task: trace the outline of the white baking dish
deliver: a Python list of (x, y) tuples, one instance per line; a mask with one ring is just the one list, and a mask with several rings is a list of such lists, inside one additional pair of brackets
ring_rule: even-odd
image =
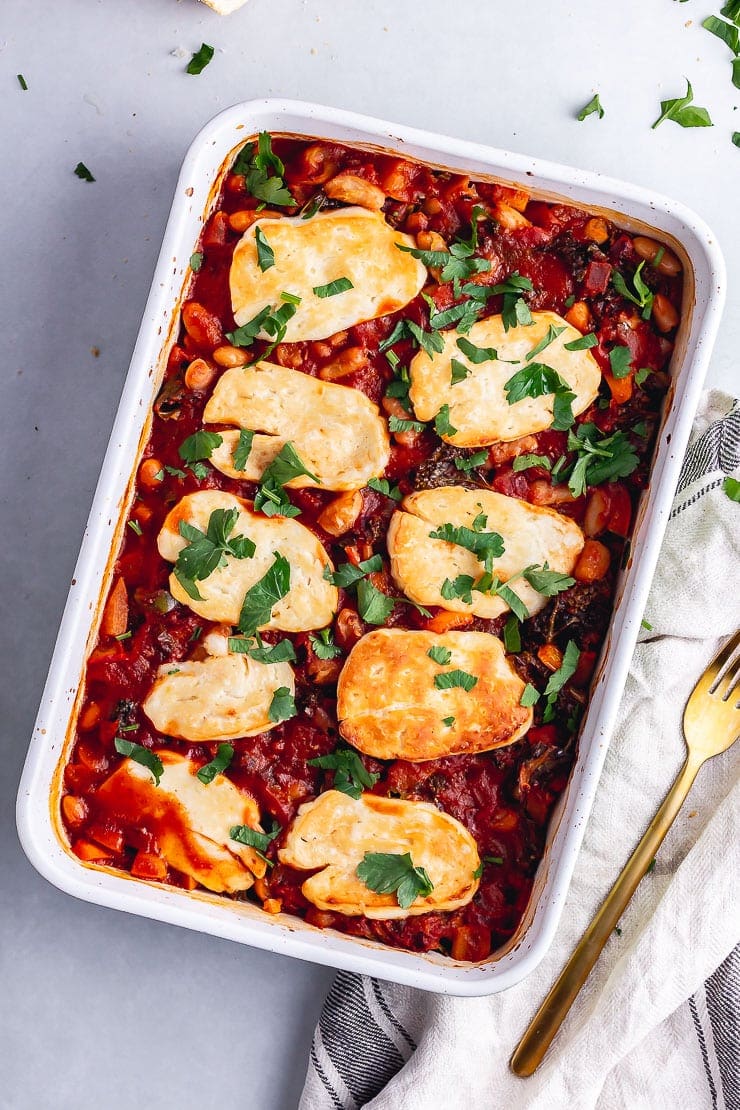
[[(19, 790), (17, 820), (21, 842), (31, 862), (50, 882), (78, 897), (263, 948), (436, 991), (462, 995), (482, 995), (509, 987), (535, 968), (555, 934), (611, 734), (724, 299), (725, 273), (722, 256), (707, 225), (686, 207), (642, 189), (591, 173), (391, 124), (331, 108), (283, 100), (261, 100), (238, 105), (220, 114), (199, 133), (185, 158), (140, 331), (81, 548)], [(437, 954), (417, 955), (312, 927), (293, 916), (270, 917), (255, 906), (132, 879), (98, 865), (83, 864), (70, 852), (58, 815), (61, 773), (66, 760), (87, 652), (95, 641), (101, 605), (124, 524), (139, 452), (148, 434), (149, 411), (159, 388), (166, 356), (178, 319), (178, 304), (190, 278), (189, 260), (235, 148), (261, 129), (397, 150), (405, 155), (486, 178), (518, 183), (537, 196), (562, 198), (592, 210), (607, 210), (621, 226), (654, 230), (683, 258), (685, 277), (683, 320), (673, 360), (674, 379), (655, 456), (650, 488), (638, 512), (632, 552), (618, 589), (618, 603), (593, 690), (569, 784), (557, 807), (527, 912), (513, 939), (491, 959), (479, 965), (461, 964)]]

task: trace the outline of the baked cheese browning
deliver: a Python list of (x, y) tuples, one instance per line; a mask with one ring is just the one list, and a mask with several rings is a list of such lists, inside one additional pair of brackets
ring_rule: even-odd
[(180, 552), (189, 542), (180, 534), (179, 525), (184, 521), (205, 533), (212, 511), (237, 509), (238, 515), (232, 534), (247, 536), (256, 545), (253, 557), (237, 559), (225, 554), (224, 564), (196, 584), (202, 600), (193, 599), (172, 572), (168, 586), (173, 597), (204, 618), (233, 625), (238, 623), (246, 592), (263, 578), (274, 563), (276, 554), (283, 556), (290, 563), (290, 587), (287, 593), (272, 606), (270, 619), (260, 625), (260, 630), (273, 629), (294, 632), (324, 627), (331, 621), (338, 604), (338, 590), (323, 577), (325, 568), (334, 569), (322, 545), (309, 529), (291, 518), (265, 516), (253, 512), (251, 504), (231, 494), (217, 490), (203, 490), (184, 496), (166, 517), (158, 538), (158, 549), (163, 558), (175, 563)]
[(179, 754), (168, 750), (157, 750), (163, 768), (159, 784), (155, 786), (151, 771), (130, 759), (125, 759), (95, 794), (94, 804), (97, 818), (147, 834), (154, 840), (157, 851), (170, 866), (189, 876), (211, 891), (231, 893), (251, 888), (255, 878), (264, 876), (267, 865), (254, 849), (231, 840), (228, 833), (233, 825), (245, 824), (261, 832), (258, 806), (252, 798), (243, 794), (222, 774), (206, 786), (195, 776), (200, 765)]
[[(341, 735), (361, 752), (379, 759), (401, 759), (417, 762), (453, 755), (475, 753), (510, 744), (521, 738), (532, 724), (532, 710), (519, 704), (525, 685), (508, 661), (501, 640), (489, 634), (477, 632), (449, 632), (443, 634), (383, 628), (365, 635), (352, 649), (340, 675), (337, 694), (337, 714)], [(442, 665), (428, 653), (435, 648), (434, 654), (449, 659)]]
[[(410, 302), (420, 291), (427, 278), (426, 268), (409, 254), (397, 249), (397, 244), (415, 247), (413, 238), (392, 228), (380, 213), (357, 206), (318, 213), (308, 220), (297, 217), (255, 220), (235, 247), (230, 273), (230, 287), (234, 319), (241, 327), (267, 307), (279, 305), (284, 292), (300, 297), (296, 312), (288, 322), (284, 338), (286, 342), (323, 339), (349, 327), (397, 311)], [(274, 264), (262, 272), (258, 261), (257, 230), (268, 244), (274, 254)], [(318, 296), (314, 291), (343, 278), (352, 286), (332, 295)], [(260, 332), (262, 339), (272, 339), (268, 333)]]
[(286, 688), (292, 697), (295, 691), (294, 672), (289, 662), (267, 663), (258, 661), (243, 653), (228, 653), (225, 637), (222, 650), (214, 649), (214, 637), (211, 633), (202, 645), (213, 652), (204, 659), (165, 664), (159, 668), (157, 679), (141, 705), (156, 729), (164, 735), (200, 742), (236, 739), (260, 734), (277, 726), (268, 714), (277, 689)]
[[(454, 910), (470, 902), (480, 882), (475, 876), (481, 864), (474, 838), (459, 821), (430, 804), (376, 796), (365, 792), (358, 801), (336, 790), (329, 790), (313, 801), (302, 805), (278, 854), (281, 862), (299, 870), (323, 868), (305, 881), (301, 889), (307, 900), (320, 909), (348, 915), (362, 915), (375, 920), (400, 919), (430, 912)], [(428, 896), (417, 898), (407, 909), (399, 906), (395, 893), (383, 894), (370, 890), (355, 873), (367, 852), (410, 854), (414, 865), (426, 871), (434, 888)]]
[[(526, 397), (509, 405), (505, 385), (515, 373), (536, 363), (543, 363), (557, 373), (575, 395), (571, 408), (575, 416), (585, 411), (597, 397), (602, 372), (589, 349), (567, 351), (564, 344), (581, 339), (581, 333), (553, 311), (532, 312), (533, 325), (504, 328), (502, 316), (493, 315), (473, 325), (464, 337), (454, 330), (441, 333), (444, 345), (442, 351), (430, 357), (421, 350), (410, 363), (411, 388), (409, 394), (417, 418), (422, 421), (432, 420), (444, 404), (449, 405), (449, 422), (456, 431), (440, 438), (459, 447), (474, 447), (512, 440), (548, 429), (553, 421), (553, 393)], [(496, 357), (474, 362), (463, 352), (466, 343), (495, 352)], [(468, 371), (468, 375), (452, 384), (453, 358)], [(550, 328), (563, 330), (528, 360), (535, 347), (547, 340)]]
[(205, 423), (230, 424), (256, 432), (244, 468), (239, 470), (234, 467), (234, 455), (239, 439), (239, 432), (221, 431), (223, 443), (213, 451), (210, 460), (219, 471), (233, 478), (257, 481), (287, 441), (291, 442), (306, 468), (319, 479), (318, 484), (304, 474), (286, 483), (289, 487), (315, 486), (336, 491), (360, 489), (367, 484), (368, 479), (382, 474), (390, 458), (390, 445), (386, 422), (380, 415), (378, 407), (357, 389), (320, 380), (299, 371), (263, 362), (249, 368), (233, 368), (225, 372), (216, 385), (204, 411)]
[[(492, 559), (492, 572), (504, 584), (529, 567), (548, 565), (548, 570), (570, 575), (584, 546), (584, 534), (575, 522), (555, 511), (489, 490), (472, 490), (449, 486), (416, 492), (406, 497), (391, 519), (387, 539), (392, 575), (399, 586), (410, 599), (424, 606), (435, 605), (454, 612), (467, 612), (483, 618), (493, 619), (510, 609), (505, 600), (496, 594), (444, 587), (464, 575), (478, 583), (484, 574), (484, 565), (474, 552), (457, 544), (429, 536), (446, 523), (474, 530), (474, 523), (485, 517), (484, 531), (501, 535), (504, 548), (503, 554)], [(510, 588), (524, 604), (530, 615), (539, 612), (548, 601), (526, 579), (519, 577), (512, 581)]]

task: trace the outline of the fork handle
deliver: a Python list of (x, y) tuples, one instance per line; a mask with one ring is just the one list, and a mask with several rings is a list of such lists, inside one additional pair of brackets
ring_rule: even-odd
[(689, 755), (667, 795), (621, 873), (527, 1029), (510, 1060), (510, 1069), (521, 1077), (531, 1076), (539, 1065), (628, 903), (648, 869), (678, 813), (703, 762)]

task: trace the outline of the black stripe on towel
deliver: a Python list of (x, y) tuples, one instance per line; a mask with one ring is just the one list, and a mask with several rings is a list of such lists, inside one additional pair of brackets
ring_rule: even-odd
[(717, 1093), (710, 1067), (706, 1042), (704, 1033), (698, 1013), (694, 996), (691, 996), (688, 1001), (701, 1053), (707, 1080), (711, 1095), (713, 1110), (716, 1110), (718, 1105), (717, 1098)]
[(737, 946), (705, 983), (707, 1006), (722, 1085), (722, 1091), (727, 1110), (740, 1110), (740, 1014), (737, 1009), (740, 996), (740, 946)]

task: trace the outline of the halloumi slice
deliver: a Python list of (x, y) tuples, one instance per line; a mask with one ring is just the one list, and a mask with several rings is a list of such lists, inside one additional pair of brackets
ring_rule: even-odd
[(390, 444), (386, 421), (381, 417), (378, 407), (357, 389), (338, 384), (326, 382), (299, 371), (261, 362), (251, 367), (228, 369), (218, 381), (204, 411), (204, 422), (235, 425), (255, 432), (244, 470), (234, 468), (234, 455), (239, 439), (239, 431), (220, 431), (223, 441), (213, 452), (209, 460), (217, 469), (232, 478), (257, 481), (285, 444), (290, 440), (304, 465), (320, 480), (316, 482), (303, 474), (285, 484), (292, 489), (310, 486), (331, 490), (355, 490), (365, 486), (369, 478), (382, 475), (390, 457)]
[[(490, 634), (478, 632), (437, 633), (382, 628), (362, 637), (351, 651), (340, 674), (337, 693), (337, 714), (341, 735), (363, 753), (382, 759), (404, 759), (416, 762), (489, 750), (513, 743), (525, 734), (533, 722), (532, 710), (519, 704), (525, 685), (507, 659), (501, 640)], [(469, 690), (460, 685), (439, 689), (434, 679), (461, 671), (476, 680)], [(449, 654), (449, 661), (441, 665), (428, 655), (431, 649), (441, 649)]]
[[(576, 395), (571, 408), (575, 416), (585, 411), (597, 396), (602, 372), (589, 350), (566, 351), (565, 344), (581, 338), (581, 333), (552, 311), (532, 312), (534, 324), (505, 329), (501, 315), (493, 315), (475, 324), (463, 338), (456, 330), (441, 333), (444, 349), (430, 357), (422, 350), (412, 360), (410, 366), (411, 387), (409, 393), (417, 418), (422, 421), (432, 420), (444, 404), (449, 405), (449, 421), (456, 430), (454, 435), (441, 435), (444, 440), (459, 447), (476, 447), (519, 438), (550, 428), (553, 418), (553, 394), (533, 398), (527, 397), (510, 405), (503, 385), (517, 372), (528, 365), (527, 356), (546, 335), (550, 326), (563, 328), (562, 332), (532, 359), (554, 369)], [(480, 348), (493, 348), (499, 357), (474, 364), (456, 344), (460, 337)], [(453, 357), (470, 371), (467, 377), (453, 385), (451, 381), (451, 361)]]
[(175, 563), (179, 553), (188, 541), (179, 534), (179, 523), (185, 521), (205, 533), (212, 512), (217, 509), (238, 509), (238, 517), (232, 536), (245, 535), (256, 544), (254, 557), (241, 559), (225, 556), (226, 565), (218, 568), (207, 578), (196, 583), (203, 600), (192, 599), (173, 574), (169, 577), (169, 588), (173, 597), (207, 619), (237, 625), (246, 592), (263, 578), (273, 564), (277, 552), (290, 562), (290, 588), (287, 594), (273, 605), (271, 616), (260, 628), (296, 632), (325, 627), (332, 619), (338, 604), (338, 590), (322, 576), (326, 567), (333, 571), (333, 565), (322, 545), (310, 530), (292, 518), (268, 517), (253, 512), (251, 504), (226, 492), (215, 490), (201, 490), (183, 497), (166, 517), (158, 538), (158, 549), (163, 558)]
[[(480, 884), (475, 875), (480, 863), (476, 842), (466, 828), (454, 818), (428, 803), (386, 798), (365, 793), (357, 801), (340, 791), (330, 790), (300, 807), (279, 855), (281, 862), (299, 870), (324, 868), (304, 882), (301, 889), (307, 900), (320, 909), (378, 920), (401, 919), (433, 911), (449, 911), (468, 904)], [(395, 893), (381, 894), (370, 890), (355, 873), (366, 852), (410, 854), (414, 866), (425, 868), (434, 888), (427, 897), (419, 897), (407, 908), (400, 907)]]
[[(165, 664), (158, 669), (158, 676), (142, 704), (144, 711), (157, 730), (164, 735), (200, 742), (236, 739), (260, 734), (275, 728), (277, 724), (269, 719), (269, 712), (275, 692), (285, 687), (294, 696), (295, 686), (293, 669), (288, 662), (268, 663), (259, 662), (242, 653), (229, 653), (227, 649), (202, 659)], [(214, 637), (208, 636), (203, 646), (208, 647)]]
[(173, 867), (191, 877), (211, 891), (231, 893), (251, 888), (255, 878), (265, 875), (266, 865), (254, 849), (229, 839), (231, 826), (243, 824), (261, 832), (259, 810), (255, 800), (241, 793), (224, 775), (219, 775), (207, 786), (196, 777), (199, 764), (167, 749), (156, 752), (164, 767), (158, 787), (147, 767), (126, 758), (95, 794), (96, 814), (151, 835), (161, 856)]
[[(467, 612), (483, 618), (493, 619), (510, 609), (501, 597), (472, 591), (470, 604), (459, 597), (445, 598), (441, 591), (444, 582), (465, 574), (477, 581), (484, 574), (484, 566), (474, 553), (463, 547), (430, 537), (429, 533), (446, 523), (471, 528), (481, 513), (487, 518), (483, 531), (500, 533), (504, 544), (504, 554), (493, 561), (493, 572), (503, 583), (529, 566), (548, 564), (550, 570), (570, 575), (585, 542), (581, 529), (574, 521), (549, 508), (539, 506), (489, 490), (470, 490), (457, 487), (440, 487), (413, 493), (407, 497), (391, 519), (387, 539), (392, 575), (399, 586), (410, 599), (424, 606), (433, 605), (455, 612)], [(523, 601), (531, 616), (540, 611), (548, 601), (524, 579), (518, 577), (509, 587)]]
[[(426, 280), (427, 270), (417, 259), (397, 248), (396, 244), (416, 247), (413, 238), (391, 227), (380, 212), (354, 206), (318, 213), (310, 218), (292, 217), (259, 219), (252, 224), (235, 248), (230, 273), (230, 286), (234, 318), (240, 327), (254, 318), (263, 308), (280, 306), (283, 291), (302, 298), (296, 312), (288, 322), (284, 337), (285, 342), (322, 339), (356, 324), (392, 313), (405, 306), (419, 293)], [(264, 271), (259, 268), (256, 241), (258, 228), (274, 253), (274, 264)], [(351, 289), (321, 298), (313, 290), (345, 277), (353, 284)], [(270, 340), (270, 334), (262, 330), (259, 337)]]

